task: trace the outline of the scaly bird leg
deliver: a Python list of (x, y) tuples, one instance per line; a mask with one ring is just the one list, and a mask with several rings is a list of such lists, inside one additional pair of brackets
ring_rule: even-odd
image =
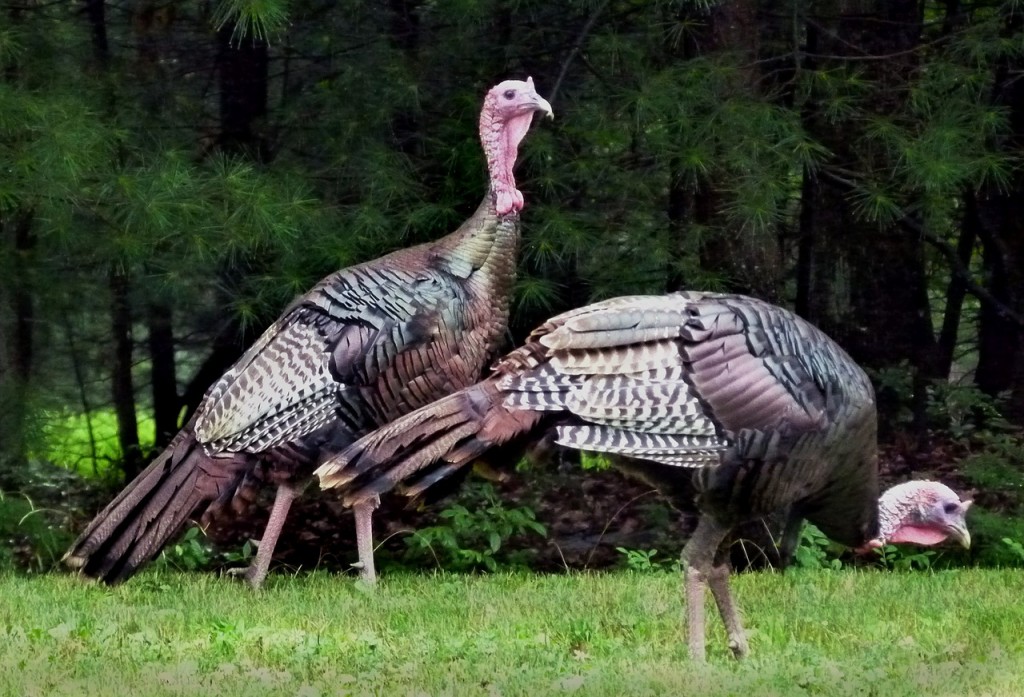
[(703, 663), (706, 659), (705, 616), (705, 586), (711, 575), (713, 561), (717, 550), (729, 530), (707, 515), (700, 517), (698, 525), (692, 536), (683, 549), (681, 560), (685, 575), (684, 588), (684, 598), (687, 616), (687, 637), (690, 655), (693, 660)]
[(357, 504), (353, 507), (356, 527), (357, 549), (359, 560), (360, 576), (367, 584), (374, 585), (376, 581), (376, 575), (374, 563), (374, 551), (372, 535), (372, 514), (379, 504), (379, 497), (374, 497), (374, 499)]
[(298, 493), (295, 488), (286, 484), (280, 484), (277, 490), (273, 507), (262, 538), (257, 545), (257, 553), (254, 561), (250, 566), (228, 571), (232, 575), (241, 575), (253, 589), (259, 589), (267, 576), (272, 556), (292, 503)]
[(727, 554), (723, 554), (721, 563), (715, 563), (707, 580), (723, 621), (727, 634), (729, 647), (735, 658), (740, 659), (745, 658), (749, 652), (749, 648), (738, 610), (732, 598), (728, 583), (731, 570)]
[(706, 660), (705, 617), (704, 592), (704, 581), (701, 571), (688, 565), (684, 572), (685, 576), (684, 587), (684, 601), (687, 618), (687, 638), (691, 659), (702, 662)]

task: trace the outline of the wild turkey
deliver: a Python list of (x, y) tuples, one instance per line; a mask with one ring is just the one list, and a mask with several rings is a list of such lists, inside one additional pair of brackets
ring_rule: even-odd
[[(361, 433), (476, 381), (504, 338), (519, 241), (519, 212), (525, 203), (512, 175), (518, 147), (537, 111), (553, 114), (530, 80), (501, 82), (486, 94), (478, 126), (490, 176), (490, 187), (478, 209), (457, 231), (435, 242), (407, 249), (331, 274), (294, 303), (208, 391), (196, 413), (171, 444), (93, 520), (64, 557), (68, 565), (111, 584), (126, 579), (156, 554), (190, 517), (201, 514), (204, 522), (229, 507), (239, 514), (266, 482), (277, 486), (276, 499), (253, 565), (243, 572), (254, 588), (261, 584), (292, 500), (324, 453), (337, 452)], [(371, 528), (372, 503), (355, 508), (358, 549), (364, 579), (374, 580)]]
[(737, 657), (747, 654), (747, 641), (728, 587), (727, 536), (734, 525), (788, 506), (794, 523), (807, 518), (834, 540), (854, 547), (877, 546), (886, 541), (933, 544), (949, 537), (970, 544), (964, 516), (969, 504), (936, 482), (912, 482), (893, 488), (879, 500), (876, 458), (876, 411), (872, 387), (865, 373), (828, 336), (786, 310), (749, 297), (685, 291), (672, 295), (620, 297), (562, 314), (534, 331), (525, 345), (497, 361), (489, 378), (405, 416), (362, 439), (317, 470), (322, 487), (345, 486), (344, 501), (354, 506), (396, 486), (411, 496), (468, 463), (488, 449), (549, 425), (555, 429), (558, 443), (569, 448), (608, 453), (682, 506), (692, 506), (694, 491), (701, 517), (683, 552), (690, 652), (698, 660), (704, 659), (704, 586), (709, 584), (727, 629), (730, 647)]

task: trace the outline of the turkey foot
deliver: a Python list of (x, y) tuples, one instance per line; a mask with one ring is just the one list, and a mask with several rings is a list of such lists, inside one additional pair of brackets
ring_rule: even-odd
[[(684, 571), (684, 599), (687, 617), (687, 637), (690, 656), (692, 660), (702, 662), (706, 661), (705, 610), (705, 588), (710, 579), (713, 591), (715, 586), (713, 561), (717, 551), (728, 532), (727, 528), (708, 516), (702, 516), (694, 533), (683, 549), (681, 560)], [(739, 632), (742, 638), (742, 627)]]
[(259, 541), (253, 541), (257, 549), (256, 557), (252, 564), (246, 567), (235, 568), (228, 571), (230, 576), (243, 578), (254, 590), (260, 589), (267, 575), (272, 556), (292, 502), (297, 493), (295, 488), (285, 483), (278, 486), (273, 507), (264, 532), (263, 538)]
[(713, 566), (708, 581), (713, 596), (717, 605), (727, 633), (729, 647), (736, 659), (743, 659), (749, 654), (749, 647), (738, 610), (731, 596), (728, 582), (731, 571), (731, 565), (726, 561)]

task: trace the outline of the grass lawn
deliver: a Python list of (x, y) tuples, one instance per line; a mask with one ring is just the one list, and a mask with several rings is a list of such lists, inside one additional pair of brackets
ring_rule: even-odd
[(352, 578), (326, 575), (272, 576), (266, 589), (256, 595), (231, 579), (150, 571), (113, 590), (63, 576), (0, 576), (0, 695), (300, 695), (655, 695), (928, 695), (1024, 695), (1024, 574), (1018, 571), (964, 570), (930, 573), (793, 571), (783, 574), (749, 574), (734, 578), (734, 589), (751, 633), (752, 657), (740, 665), (727, 656), (721, 626), (710, 602), (709, 664), (701, 667), (688, 662), (681, 634), (679, 579), (670, 573), (545, 576), (386, 576), (375, 592), (360, 587)]

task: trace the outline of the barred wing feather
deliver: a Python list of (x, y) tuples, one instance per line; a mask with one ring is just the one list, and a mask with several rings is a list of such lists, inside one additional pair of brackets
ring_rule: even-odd
[(719, 464), (721, 453), (735, 443), (738, 432), (779, 432), (793, 434), (821, 431), (827, 424), (825, 366), (814, 367), (806, 349), (817, 330), (806, 331), (802, 321), (775, 307), (747, 298), (710, 294), (684, 293), (665, 296), (632, 296), (599, 303), (555, 317), (531, 337), (547, 349), (546, 361), (533, 370), (509, 373), (500, 380), (508, 408), (569, 412), (582, 423), (558, 426), (558, 443), (572, 448), (612, 453), (673, 465), (704, 466)]
[[(464, 308), (454, 286), (444, 283), (441, 272), (419, 271), (416, 276), (387, 269), (356, 267), (328, 278), (274, 324), (234, 367), (212, 386), (199, 410), (202, 415), (196, 426), (197, 437), (211, 452), (258, 452), (298, 439), (333, 421), (339, 408), (350, 407), (349, 412), (358, 414), (361, 399), (380, 412), (401, 409), (405, 411), (427, 402), (436, 391), (424, 364), (437, 368), (436, 354), (459, 352), (453, 337)], [(443, 369), (439, 369), (434, 381), (447, 382)], [(458, 371), (457, 360), (445, 368)]]

